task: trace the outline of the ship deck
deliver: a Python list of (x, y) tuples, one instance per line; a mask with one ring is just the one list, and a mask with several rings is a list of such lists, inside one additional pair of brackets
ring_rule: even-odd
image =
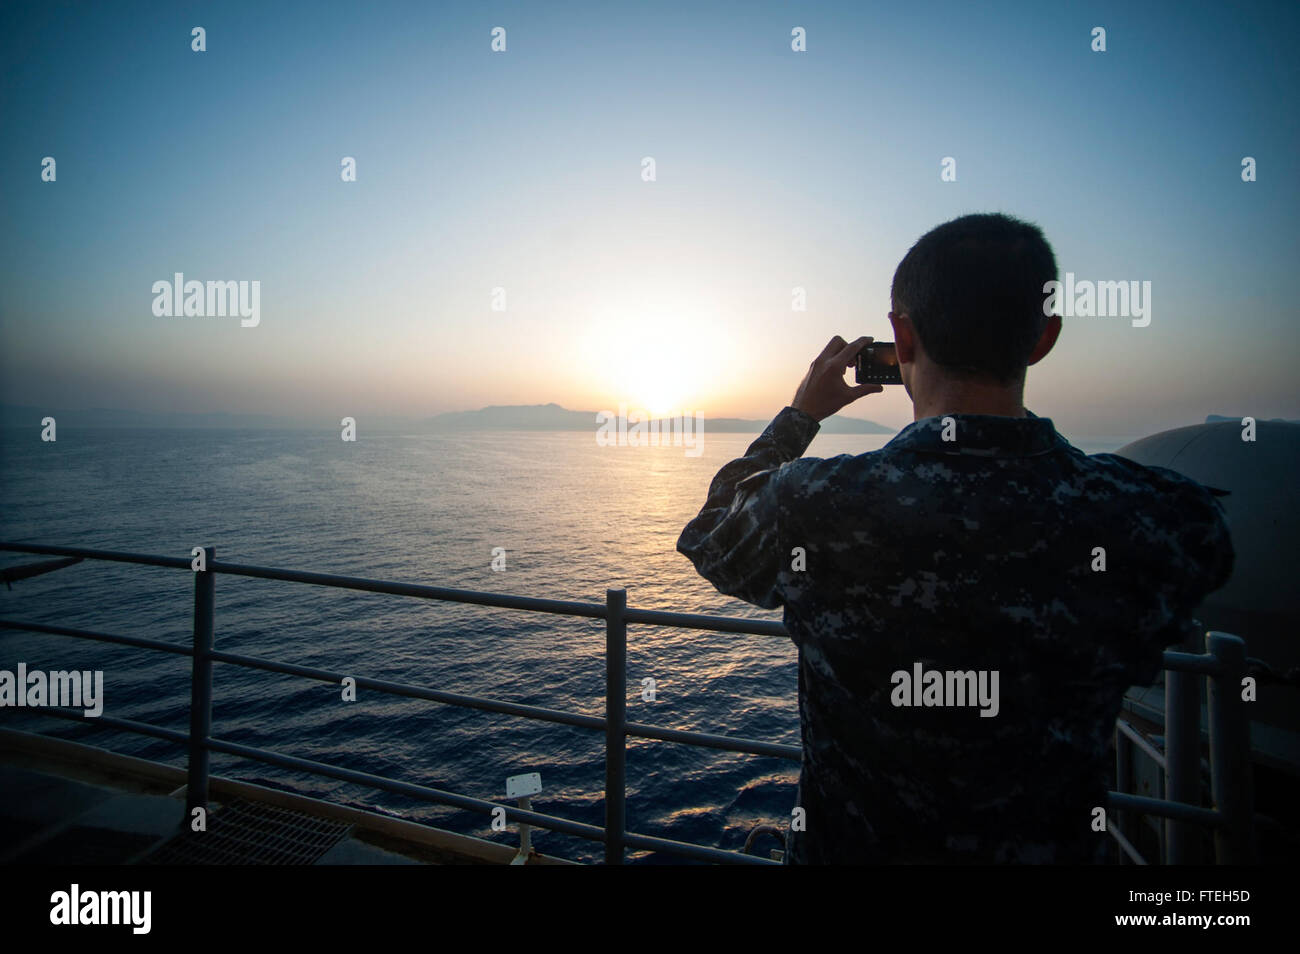
[[(516, 844), (494, 843), (378, 813), (214, 775), (210, 779), (208, 830), (200, 835), (190, 833), (186, 822), (185, 769), (114, 753), (80, 743), (0, 728), (0, 863), (22, 865), (216, 864), (394, 865), (509, 864), (516, 855), (517, 833), (510, 832)], [(572, 864), (534, 852), (527, 864)]]

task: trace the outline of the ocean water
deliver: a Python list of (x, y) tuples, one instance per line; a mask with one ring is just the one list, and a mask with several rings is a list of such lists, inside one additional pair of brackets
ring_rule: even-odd
[[(703, 504), (709, 481), (723, 463), (742, 454), (754, 435), (706, 434), (703, 455), (689, 458), (681, 447), (601, 447), (589, 433), (362, 434), (356, 443), (341, 442), (337, 431), (87, 430), (60, 427), (57, 443), (41, 443), (37, 429), (0, 431), (0, 539), (188, 556), (193, 545), (213, 545), (222, 561), (601, 603), (608, 587), (627, 587), (629, 606), (779, 620), (779, 615), (719, 595), (674, 548), (679, 531)], [(603, 715), (603, 622), (218, 575), (215, 626), (217, 648), (286, 662), (597, 716)], [(220, 738), (482, 798), (503, 800), (506, 776), (539, 771), (545, 788), (534, 808), (585, 823), (603, 825), (603, 734), (360, 690), (357, 702), (345, 703), (335, 685), (216, 664), (214, 734)], [(788, 640), (635, 626), (629, 627), (628, 716), (631, 721), (798, 744), (796, 652)], [(631, 740), (628, 755), (628, 824), (634, 832), (735, 849), (755, 824), (786, 824), (795, 800), (797, 766), (792, 762), (648, 740)], [(0, 616), (189, 643), (192, 635), (193, 581), (190, 572), (89, 561), (0, 590)], [(188, 659), (58, 637), (0, 630), (0, 669), (104, 669), (106, 714), (188, 731)], [(514, 845), (515, 832), (491, 833), (487, 817), (216, 754), (214, 772), (386, 811)], [(170, 743), (4, 708), (0, 724), (88, 742), (182, 766), (185, 754)], [(534, 833), (538, 850), (589, 862), (601, 857), (598, 844), (550, 832)], [(808, 453), (823, 456), (877, 449), (888, 436), (819, 435)], [(639, 688), (646, 676), (656, 680), (657, 701), (643, 702)], [(490, 568), (495, 546), (506, 549), (505, 572)], [(632, 861), (673, 860), (632, 853)], [(6, 565), (29, 557), (0, 553)]]

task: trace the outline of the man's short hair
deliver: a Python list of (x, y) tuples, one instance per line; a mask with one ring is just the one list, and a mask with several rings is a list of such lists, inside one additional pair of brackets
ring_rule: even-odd
[(894, 313), (907, 313), (926, 354), (937, 364), (954, 373), (991, 377), (1006, 385), (1021, 377), (1046, 324), (1044, 284), (1058, 279), (1054, 252), (1037, 226), (1003, 214), (970, 214), (950, 221), (924, 234), (900, 261), (892, 281), (891, 296)]

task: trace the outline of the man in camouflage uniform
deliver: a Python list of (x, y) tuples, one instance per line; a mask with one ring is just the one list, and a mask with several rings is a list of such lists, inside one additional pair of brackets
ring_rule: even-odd
[[(842, 377), (868, 339), (831, 339), (793, 398), (747, 451), (716, 474), (703, 510), (682, 532), (678, 547), (720, 591), (768, 609), (783, 605), (785, 624), (798, 648), (803, 761), (798, 798), (804, 824), (793, 826), (786, 858), (791, 863), (929, 862), (1095, 862), (1103, 858), (1109, 836), (1093, 830), (1094, 809), (1104, 805), (1113, 728), (1126, 687), (1150, 684), (1158, 673), (1162, 649), (1189, 636), (1196, 604), (1229, 578), (1234, 556), (1222, 510), (1208, 489), (1168, 469), (1145, 467), (1111, 454), (1085, 455), (1022, 405), (1025, 368), (1047, 355), (1061, 329), (1060, 318), (1044, 316), (1044, 285), (1056, 278), (1055, 257), (1037, 227), (998, 214), (958, 218), (924, 236), (901, 262), (894, 278), (890, 319), (915, 420), (879, 451), (824, 460), (801, 457), (826, 417), (879, 385), (848, 386)], [(921, 705), (893, 674), (914, 674), (921, 671), (997, 673), (997, 706)]]

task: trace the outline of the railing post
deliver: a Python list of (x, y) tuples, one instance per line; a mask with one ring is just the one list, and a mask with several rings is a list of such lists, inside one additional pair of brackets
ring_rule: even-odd
[[(1200, 806), (1200, 706), (1199, 677), (1192, 673), (1171, 669), (1165, 673), (1165, 723), (1166, 799)], [(1165, 819), (1166, 849), (1165, 863), (1176, 865), (1197, 863), (1199, 842), (1195, 841), (1195, 829), (1189, 823)]]
[[(1135, 786), (1133, 768), (1133, 745), (1130, 739), (1118, 729), (1118, 721), (1114, 733), (1114, 740), (1116, 755), (1116, 791), (1123, 793), (1134, 793)], [(1115, 811), (1115, 822), (1120, 832), (1132, 843), (1135, 839), (1135, 834), (1133, 830), (1133, 820), (1130, 813), (1121, 809)], [(1123, 865), (1129, 863), (1128, 855), (1122, 850), (1118, 851), (1118, 864)]]
[(1224, 817), (1224, 825), (1215, 832), (1216, 861), (1220, 864), (1255, 864), (1254, 816), (1250, 724), (1241, 696), (1243, 679), (1246, 673), (1246, 649), (1244, 641), (1238, 637), (1220, 632), (1209, 632), (1206, 637), (1207, 650), (1222, 667), (1220, 674), (1211, 678), (1208, 694), (1211, 775), (1215, 807)]
[(606, 734), (605, 825), (605, 864), (622, 865), (624, 860), (624, 839), (626, 828), (625, 788), (626, 784), (626, 589), (607, 589), (606, 598)]
[(206, 570), (195, 572), (194, 620), (189, 743), (189, 759), (187, 781), (187, 817), (195, 807), (207, 808), (209, 789), (209, 756), (208, 742), (211, 734), (212, 696), (212, 661), (210, 656), (214, 643), (214, 592), (215, 574), (212, 569), (216, 549), (208, 545), (205, 549)]

